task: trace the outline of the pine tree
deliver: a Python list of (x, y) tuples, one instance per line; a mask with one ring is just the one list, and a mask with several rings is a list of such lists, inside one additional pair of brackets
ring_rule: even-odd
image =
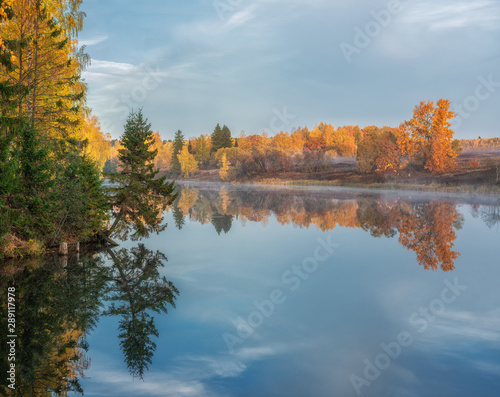
[(179, 130), (178, 130), (175, 135), (172, 151), (172, 171), (174, 175), (179, 175), (181, 172), (181, 164), (180, 164), (178, 156), (182, 150), (182, 149), (184, 145), (184, 137), (181, 131)]
[(17, 185), (18, 179), (16, 178), (17, 160), (12, 154), (10, 150), (12, 143), (12, 137), (4, 133), (2, 127), (2, 133), (0, 137), (0, 239), (7, 233), (9, 232), (14, 220), (13, 217), (13, 211), (7, 206), (7, 202), (12, 194), (17, 190)]
[(53, 189), (55, 182), (54, 176), (55, 162), (50, 158), (48, 147), (42, 143), (35, 128), (27, 123), (20, 126), (20, 135), (21, 147), (19, 155), (19, 190), (13, 198), (13, 207), (20, 210), (22, 214), (16, 225), (16, 233), (26, 239), (45, 239), (55, 231), (55, 226), (52, 220), (57, 214), (57, 210), (53, 195)]
[(222, 148), (228, 148), (232, 147), (231, 133), (228, 127), (225, 125), (221, 128), (218, 123), (211, 136), (212, 146), (211, 152), (216, 152)]
[(222, 130), (219, 124), (217, 124), (212, 134), (211, 135), (211, 141), (212, 145), (211, 149), (211, 153), (214, 153), (222, 147)]
[(110, 181), (119, 183), (119, 187), (111, 188), (111, 203), (115, 220), (109, 232), (119, 231), (120, 237), (126, 238), (131, 227), (135, 230), (132, 238), (148, 236), (151, 231), (159, 232), (167, 226), (162, 224), (163, 213), (176, 197), (174, 182), (166, 182), (166, 177), (157, 177), (158, 171), (154, 169), (154, 160), (157, 155), (157, 150), (150, 149), (154, 143), (154, 135), (148, 122), (144, 117), (141, 110), (129, 114), (121, 140), (122, 149), (120, 149), (118, 157), (122, 168), (120, 172), (110, 175)]
[(231, 136), (231, 133), (229, 129), (225, 124), (222, 128), (221, 142), (222, 144), (221, 148), (230, 148), (234, 145), (233, 144)]
[(81, 241), (87, 240), (105, 229), (105, 223), (108, 219), (108, 201), (101, 183), (99, 166), (89, 157), (85, 153), (86, 148), (76, 143), (61, 144), (61, 150), (59, 157), (63, 159), (58, 168), (55, 190), (57, 205), (61, 210), (57, 219), (59, 226), (58, 240), (66, 241), (70, 238), (75, 238)]

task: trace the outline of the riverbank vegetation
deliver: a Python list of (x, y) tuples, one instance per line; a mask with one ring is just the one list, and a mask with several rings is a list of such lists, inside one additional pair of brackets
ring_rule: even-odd
[[(258, 183), (274, 180), (292, 183), (299, 181), (322, 182), (338, 185), (359, 185), (364, 186), (389, 183), (393, 185), (411, 185), (454, 187), (460, 185), (490, 187), (493, 192), (500, 181), (500, 138), (463, 140), (454, 139), (451, 122), (455, 115), (450, 110), (450, 102), (442, 99), (437, 102), (422, 102), (415, 107), (412, 118), (396, 128), (370, 126), (363, 128), (356, 126), (336, 127), (322, 122), (311, 130), (306, 127), (294, 129), (290, 132), (281, 132), (271, 137), (264, 133), (247, 136), (242, 133), (235, 139), (227, 127), (217, 125), (212, 133), (193, 138), (185, 138), (181, 131), (176, 132), (174, 142), (162, 140), (159, 132), (155, 133), (155, 148), (159, 151), (154, 166), (163, 174), (173, 178), (206, 181), (245, 182)], [(116, 154), (121, 146), (120, 141), (113, 141), (110, 157), (104, 169), (112, 173), (120, 169)]]
[[(112, 178), (123, 188), (107, 190), (102, 186), (103, 175), (101, 171), (111, 151), (110, 137), (101, 131), (99, 122), (86, 105), (86, 86), (80, 75), (90, 61), (83, 49), (77, 47), (77, 36), (83, 25), (84, 13), (80, 10), (81, 0), (62, 1), (58, 0), (31, 1), (7, 0), (0, 2), (0, 256), (9, 257), (40, 254), (48, 248), (58, 246), (61, 242), (70, 243), (94, 241), (100, 236), (110, 235), (120, 223), (116, 220), (129, 219), (137, 229), (141, 218), (140, 233), (148, 227), (157, 228), (162, 216), (157, 216), (166, 206), (159, 206), (158, 200), (163, 200), (166, 205), (175, 198), (172, 185), (165, 182), (165, 178), (156, 178), (156, 172), (150, 166), (158, 152), (154, 149), (149, 150), (155, 143), (150, 127), (142, 113), (132, 113), (127, 123), (122, 141), (124, 148), (117, 154), (123, 170)], [(131, 204), (133, 195), (124, 193), (135, 189), (139, 177), (146, 182), (143, 189), (136, 192), (149, 198), (149, 203)], [(140, 146), (139, 156), (135, 151)]]

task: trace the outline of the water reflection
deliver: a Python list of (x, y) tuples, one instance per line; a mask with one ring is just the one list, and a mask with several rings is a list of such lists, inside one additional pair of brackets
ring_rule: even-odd
[[(159, 336), (157, 326), (160, 320), (154, 313), (164, 315), (169, 307), (174, 307), (179, 290), (161, 274), (167, 259), (165, 255), (139, 244), (132, 248), (115, 250), (63, 260), (57, 256), (18, 264), (0, 264), (0, 286), (5, 293), (8, 286), (15, 286), (17, 298), (17, 384), (12, 396), (64, 394), (70, 391), (81, 392), (80, 380), (89, 366), (88, 337), (103, 314), (116, 319), (122, 355), (131, 376), (142, 378), (150, 367)], [(300, 228), (313, 228), (327, 232), (339, 227), (363, 230), (377, 238), (392, 238), (414, 253), (418, 263), (425, 269), (453, 270), (459, 253), (455, 246), (457, 234), (465, 222), (455, 203), (450, 201), (405, 199), (386, 197), (339, 197), (328, 194), (230, 189), (196, 189), (184, 186), (178, 199), (171, 207), (175, 225), (180, 230), (190, 221), (211, 225), (219, 236), (234, 232), (238, 223), (257, 222), (264, 225), (273, 217), (280, 225), (293, 225)], [(216, 270), (209, 272), (203, 259), (202, 283), (196, 284), (191, 277), (185, 288), (191, 288), (191, 299), (210, 302), (194, 315), (233, 304), (225, 284), (238, 290)], [(188, 344), (196, 354), (200, 348), (197, 344), (219, 341), (227, 328), (217, 329), (212, 340), (203, 323), (199, 330), (201, 337), (186, 337), (181, 344), (184, 357)], [(471, 214), (492, 229), (500, 224), (499, 206), (472, 206)], [(185, 250), (195, 249), (207, 237), (205, 233), (194, 241), (178, 232), (179, 255), (184, 258)], [(218, 385), (220, 373), (237, 373), (245, 365), (227, 366), (223, 363), (216, 371)], [(1, 306), (0, 327), (7, 330), (7, 306), (4, 298)], [(203, 289), (209, 276), (221, 281), (220, 289)], [(309, 314), (323, 304), (311, 304), (316, 296), (312, 293), (305, 302)], [(218, 269), (222, 251), (213, 250), (212, 267)], [(5, 353), (0, 360), (0, 371), (7, 372), (7, 357)], [(0, 393), (7, 394), (6, 377), (0, 379)], [(0, 332), (0, 343), (6, 347), (6, 332)], [(244, 273), (242, 285), (247, 285), (250, 278)], [(278, 340), (282, 341), (282, 330), (290, 326), (288, 321), (286, 327), (280, 328)], [(352, 306), (356, 317), (363, 318), (363, 312), (357, 315), (357, 306)], [(255, 295), (259, 301), (270, 291)], [(196, 362), (213, 362), (205, 356)], [(329, 322), (329, 316), (313, 315)], [(340, 277), (335, 292), (345, 280)], [(306, 323), (300, 317), (293, 324)], [(198, 299), (197, 291), (204, 294), (204, 299)], [(334, 322), (349, 324), (350, 314), (348, 320)], [(191, 319), (186, 327), (193, 327)], [(318, 294), (322, 301), (325, 294)], [(214, 235), (214, 240), (223, 241)]]
[(463, 219), (453, 203), (436, 201), (428, 203), (420, 203), (373, 201), (367, 203), (364, 199), (360, 204), (358, 211), (358, 218), (363, 229), (369, 231), (373, 237), (393, 237), (399, 234), (398, 240), (400, 244), (416, 253), (418, 263), (426, 269), (436, 270), (439, 265), (443, 271), (449, 271), (454, 269), (454, 261), (460, 254), (453, 250), (454, 242), (457, 238), (456, 231), (463, 227)]
[[(2, 376), (0, 383), (1, 395), (25, 396), (65, 395), (69, 392), (83, 393), (79, 380), (83, 378), (90, 361), (86, 354), (89, 347), (87, 338), (98, 322), (101, 315), (120, 316), (119, 327), (120, 344), (126, 364), (132, 375), (142, 377), (151, 362), (155, 349), (154, 338), (159, 336), (151, 312), (166, 313), (168, 305), (174, 306), (175, 297), (179, 292), (171, 282), (158, 274), (167, 259), (163, 253), (151, 251), (141, 244), (134, 248), (106, 252), (112, 258), (111, 267), (103, 253), (62, 259), (57, 256), (25, 261), (21, 263), (3, 263), (0, 269), (0, 287), (4, 294), (8, 287), (15, 287), (16, 307), (16, 341), (15, 358), (16, 380), (15, 389), (9, 390), (6, 376)], [(7, 331), (7, 300), (2, 298), (0, 327)], [(2, 354), (0, 361), (0, 369), (5, 375), (9, 367), (8, 355)], [(0, 339), (1, 346), (7, 346), (7, 333), (1, 332)]]
[[(361, 228), (375, 237), (398, 238), (399, 243), (407, 249), (415, 252), (418, 263), (426, 269), (449, 271), (454, 269), (454, 263), (460, 254), (454, 249), (457, 232), (463, 225), (463, 217), (457, 209), (457, 204), (453, 202), (434, 200), (423, 202), (386, 197), (333, 198), (321, 195), (284, 191), (280, 192), (237, 189), (231, 190), (223, 187), (219, 190), (197, 188), (190, 186), (183, 186), (180, 196), (173, 208), (174, 219), (181, 214), (183, 223), (176, 222), (180, 229), (184, 223), (184, 217), (202, 224), (211, 223), (219, 235), (230, 231), (234, 220), (239, 220), (243, 225), (247, 222), (259, 222), (265, 225), (272, 215), (282, 225), (292, 224), (298, 227), (315, 227), (325, 232), (333, 230), (338, 226), (350, 228)], [(500, 224), (500, 207), (488, 206), (479, 206), (474, 216), (482, 218), (489, 227)]]
[(473, 217), (482, 219), (485, 224), (486, 224), (488, 228), (498, 227), (500, 224), (500, 206), (484, 206), (474, 205), (471, 209), (471, 213)]
[(121, 316), (119, 323), (119, 332), (120, 344), (128, 369), (132, 375), (142, 378), (151, 363), (156, 347), (153, 337), (159, 337), (155, 324), (154, 319), (149, 312), (166, 313), (168, 305), (175, 307), (174, 301), (179, 292), (173, 284), (164, 277), (160, 277), (159, 270), (167, 259), (163, 253), (148, 250), (142, 243), (136, 247), (128, 250), (122, 249), (115, 253), (111, 250), (107, 251), (113, 260), (110, 278), (111, 282), (107, 291), (106, 299), (110, 304), (103, 314), (108, 315)]
[[(90, 363), (85, 352), (87, 348), (86, 335), (96, 325), (99, 315), (99, 310), (107, 279), (107, 271), (101, 258), (93, 257), (69, 260), (66, 267), (62, 266), (58, 257), (25, 262), (22, 266), (17, 264), (2, 264), (0, 280), (2, 291), (6, 291), (8, 286), (15, 287), (16, 305), (16, 349), (15, 353), (16, 385), (15, 390), (7, 389), (4, 375), (1, 381), (2, 392), (14, 396), (32, 395), (37, 396), (48, 395), (49, 391), (59, 395), (69, 391), (82, 392), (79, 380)], [(6, 330), (7, 310), (6, 300), (2, 300), (1, 329)], [(8, 364), (6, 355), (2, 354), (1, 363), (2, 373), (6, 373)], [(6, 346), (5, 332), (1, 332), (2, 346)]]

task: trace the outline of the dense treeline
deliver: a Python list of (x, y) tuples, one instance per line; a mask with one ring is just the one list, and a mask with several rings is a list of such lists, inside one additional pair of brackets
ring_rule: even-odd
[[(462, 151), (480, 147), (500, 147), (499, 139), (462, 141), (454, 140), (450, 122), (455, 115), (449, 110), (450, 102), (442, 99), (437, 102), (421, 102), (414, 110), (412, 119), (403, 123), (398, 128), (369, 126), (364, 128), (356, 126), (346, 126), (335, 128), (331, 124), (321, 123), (311, 130), (306, 127), (296, 129), (291, 132), (281, 132), (271, 137), (264, 133), (247, 136), (242, 132), (238, 138), (233, 138), (227, 126), (217, 125), (212, 133), (193, 138), (186, 139), (180, 130), (176, 133), (174, 141), (162, 141), (159, 133), (155, 133), (155, 146), (159, 153), (154, 165), (159, 169), (174, 177), (189, 177), (199, 170), (218, 169), (221, 180), (243, 180), (270, 173), (283, 172), (313, 173), (334, 169), (340, 158), (356, 158), (357, 172), (361, 174), (392, 175), (411, 175), (414, 171), (434, 173), (434, 174), (452, 171), (456, 168), (455, 160)], [(105, 169), (115, 171), (120, 168), (115, 153), (121, 143), (115, 141)]]
[(466, 140), (464, 139), (460, 140), (460, 144), (464, 151), (473, 151), (492, 150), (496, 150), (500, 149), (500, 137), (492, 138), (482, 138), (478, 137), (480, 138)]

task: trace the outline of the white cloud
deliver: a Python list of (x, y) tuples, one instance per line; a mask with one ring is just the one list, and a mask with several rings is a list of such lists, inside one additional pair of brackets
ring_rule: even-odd
[(103, 36), (96, 36), (91, 38), (80, 40), (78, 40), (78, 43), (80, 47), (85, 46), (91, 46), (102, 43), (103, 42), (108, 40), (110, 36), (106, 35), (101, 35)]
[(86, 395), (95, 395), (100, 396), (104, 395), (145, 396), (155, 396), (174, 395), (179, 397), (204, 396), (215, 396), (215, 394), (208, 392), (203, 384), (196, 380), (184, 380), (167, 373), (157, 373), (151, 372), (146, 375), (144, 381), (135, 380), (125, 371), (121, 371), (118, 369), (98, 368), (91, 372), (91, 384), (100, 389), (97, 393), (93, 392), (91, 387), (87, 387)]
[(84, 73), (90, 73), (113, 74), (124, 74), (129, 73), (135, 70), (137, 66), (127, 63), (122, 63), (107, 61), (103, 61), (95, 59), (92, 59), (91, 64)]

